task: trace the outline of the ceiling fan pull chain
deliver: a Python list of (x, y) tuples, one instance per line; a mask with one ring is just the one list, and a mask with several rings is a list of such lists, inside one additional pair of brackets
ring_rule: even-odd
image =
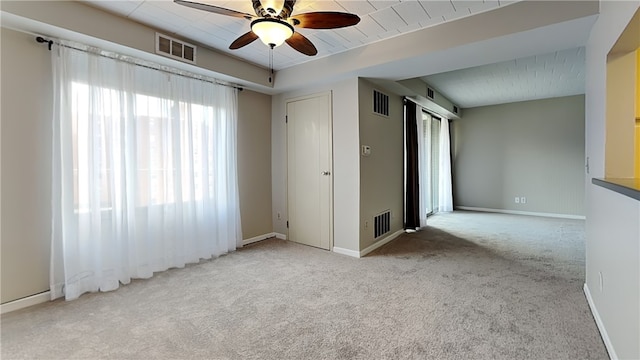
[(274, 70), (273, 69), (273, 53), (274, 45), (272, 44), (270, 44), (269, 55), (269, 66), (270, 72), (269, 79), (269, 83), (272, 83), (273, 79)]

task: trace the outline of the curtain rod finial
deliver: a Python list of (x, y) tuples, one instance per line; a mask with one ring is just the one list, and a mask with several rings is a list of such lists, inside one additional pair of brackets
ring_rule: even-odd
[(53, 40), (48, 40), (40, 36), (36, 37), (36, 39), (37, 43), (48, 43), (48, 49), (51, 51), (53, 43)]

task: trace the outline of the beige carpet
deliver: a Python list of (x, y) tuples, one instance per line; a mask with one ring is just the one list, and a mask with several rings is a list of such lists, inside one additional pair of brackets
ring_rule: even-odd
[(582, 292), (584, 277), (584, 222), (494, 214), (457, 212), (431, 217), (428, 230), (402, 236), (363, 259), (356, 259), (276, 239), (266, 240), (215, 260), (162, 273), (149, 280), (140, 280), (111, 293), (88, 294), (73, 302), (58, 301), (3, 315), (1, 319), (2, 360), (19, 358), (40, 359), (373, 359), (606, 359), (607, 355)]

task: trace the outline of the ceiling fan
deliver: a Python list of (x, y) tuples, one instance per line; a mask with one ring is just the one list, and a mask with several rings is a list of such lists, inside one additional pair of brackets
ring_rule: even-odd
[(231, 43), (229, 48), (233, 50), (241, 48), (251, 43), (259, 38), (264, 43), (272, 49), (285, 42), (294, 49), (308, 56), (313, 56), (317, 54), (317, 49), (310, 40), (295, 30), (297, 28), (320, 29), (331, 29), (352, 26), (359, 23), (360, 19), (356, 14), (337, 12), (311, 12), (299, 14), (292, 16), (296, 0), (251, 0), (256, 16), (249, 14), (225, 8), (207, 4), (183, 0), (174, 0), (175, 3), (185, 6), (218, 14), (235, 17), (244, 18), (251, 21), (251, 31), (244, 34)]

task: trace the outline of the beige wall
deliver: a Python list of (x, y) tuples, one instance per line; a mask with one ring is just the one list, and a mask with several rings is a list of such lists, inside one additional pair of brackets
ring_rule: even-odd
[[(1, 302), (3, 303), (49, 290), (49, 257), (51, 222), (50, 202), (51, 174), (50, 164), (51, 144), (52, 75), (49, 54), (44, 46), (36, 43), (33, 36), (2, 28), (1, 35), (1, 157), (1, 229)], [(271, 221), (271, 144), (270, 140), (271, 96), (246, 91), (239, 93), (238, 158), (239, 186), (243, 234), (245, 238), (271, 233), (273, 229)]]
[(243, 90), (238, 97), (239, 107), (238, 115), (239, 119), (238, 128), (238, 171), (243, 238), (247, 239), (273, 232), (271, 190), (271, 96), (247, 90)]
[[(359, 168), (358, 85), (356, 77), (335, 83), (311, 86), (301, 90), (292, 91), (272, 96), (272, 195), (273, 207), (272, 214), (275, 233), (288, 234), (286, 226), (287, 212), (287, 144), (285, 116), (287, 100), (304, 96), (326, 92), (331, 92), (332, 108), (333, 184), (333, 201), (334, 251), (345, 250), (354, 254), (359, 251)], [(282, 215), (282, 219), (277, 219), (278, 212)]]
[[(146, 26), (126, 18), (115, 15), (76, 1), (1, 1), (0, 5), (9, 22), (17, 21), (20, 27), (29, 29), (34, 32), (51, 36), (59, 36), (66, 39), (84, 42), (91, 41), (93, 45), (120, 52), (125, 45), (129, 55), (141, 57), (172, 66), (179, 66), (193, 70), (193, 66), (175, 62), (171, 59), (155, 56), (155, 37), (156, 29)], [(199, 46), (197, 50), (197, 67), (215, 72), (226, 80), (242, 83), (249, 83), (260, 88), (271, 88), (272, 84), (268, 83), (266, 69), (243, 61), (239, 61), (232, 56), (218, 52), (204, 46)], [(173, 37), (180, 37), (176, 34), (167, 34)], [(15, 17), (25, 18), (20, 20), (14, 20)]]
[(49, 255), (51, 224), (51, 168), (50, 164), (51, 140), (52, 79), (50, 58), (46, 48), (36, 43), (33, 36), (1, 29), (1, 97), (0, 101), (1, 115), (1, 225), (0, 241), (1, 263), (1, 303), (49, 290)]
[(613, 178), (634, 178), (635, 146), (635, 73), (637, 65), (635, 51), (620, 55), (610, 56), (607, 65), (607, 103), (606, 112), (607, 124), (606, 129), (605, 176)]
[[(403, 228), (403, 105), (402, 98), (364, 79), (359, 79), (358, 87), (359, 99), (359, 118), (360, 144), (371, 146), (371, 156), (360, 156), (360, 251), (364, 250), (375, 242), (373, 228), (373, 222), (374, 216), (386, 210), (391, 210), (391, 234)], [(373, 114), (373, 97), (372, 93), (374, 88), (379, 91), (389, 95), (389, 117)]]
[[(465, 109), (463, 119), (454, 122), (456, 137), (454, 163), (454, 201), (456, 206), (462, 206), (493, 209), (569, 215), (584, 215), (584, 95), (514, 103)], [(515, 196), (526, 197), (526, 204), (515, 204)]]

